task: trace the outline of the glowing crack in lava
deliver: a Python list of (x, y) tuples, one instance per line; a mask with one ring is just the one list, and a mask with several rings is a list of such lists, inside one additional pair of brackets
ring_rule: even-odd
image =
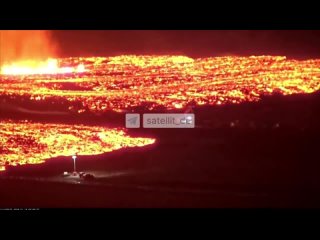
[(285, 95), (301, 93), (311, 93), (320, 90), (320, 59), (299, 60), (289, 59), (279, 56), (223, 57), (204, 58), (194, 59), (184, 56), (143, 56), (125, 55), (113, 57), (67, 58), (58, 60), (63, 66), (83, 66), (86, 71), (80, 74), (76, 72), (69, 74), (27, 75), (9, 75), (3, 74), (0, 78), (0, 95), (16, 99), (28, 97), (32, 102), (45, 101), (54, 109), (55, 104), (63, 102), (67, 110), (80, 113), (89, 112), (99, 113), (107, 111), (125, 111), (140, 107), (150, 110), (165, 109), (169, 110), (182, 109), (189, 105), (206, 105), (235, 104), (247, 101), (257, 101), (264, 95), (269, 95), (276, 92)]
[(133, 138), (127, 135), (123, 129), (108, 129), (103, 127), (78, 125), (48, 124), (33, 123), (26, 121), (15, 122), (11, 121), (0, 121), (0, 170), (5, 170), (5, 165), (10, 165), (15, 166), (19, 164), (38, 164), (43, 162), (47, 159), (59, 156), (70, 156), (76, 153), (80, 155), (92, 155), (104, 153), (128, 147), (140, 147), (154, 143), (156, 139), (146, 138)]
[(80, 73), (85, 71), (84, 65), (80, 64), (76, 67), (60, 67), (57, 59), (47, 59), (49, 60), (43, 62), (31, 61), (32, 60), (26, 61), (22, 61), (15, 63), (4, 65), (1, 69), (1, 73), (4, 75), (20, 75), (53, 74), (57, 74), (76, 73)]

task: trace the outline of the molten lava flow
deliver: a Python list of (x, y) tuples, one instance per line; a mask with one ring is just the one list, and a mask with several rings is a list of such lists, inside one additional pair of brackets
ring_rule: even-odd
[(85, 71), (84, 65), (80, 64), (76, 67), (59, 67), (57, 59), (48, 59), (48, 60), (44, 62), (30, 61), (23, 61), (7, 65), (4, 65), (1, 69), (1, 74), (6, 75), (24, 75), (45, 74), (55, 74), (76, 73), (80, 73)]
[(99, 154), (112, 151), (123, 148), (136, 146), (140, 147), (154, 143), (156, 139), (146, 138), (133, 138), (126, 135), (125, 131), (121, 129), (109, 129), (102, 127), (98, 127), (78, 125), (48, 124), (33, 123), (26, 121), (20, 122), (4, 121), (0, 122), (0, 171), (5, 169), (5, 165), (10, 165), (15, 166), (19, 164), (36, 164), (41, 163), (46, 159), (59, 156), (70, 156), (76, 153), (80, 155), (90, 155)]
[[(183, 56), (119, 56), (115, 57), (103, 57), (52, 59), (45, 62), (18, 62), (14, 64), (2, 66), (0, 78), (0, 107), (5, 108), (12, 103), (14, 109), (37, 107), (37, 112), (50, 109), (57, 112), (67, 110), (77, 113), (102, 113), (110, 110), (115, 111), (131, 110), (137, 107), (155, 111), (164, 110), (184, 109), (191, 105), (212, 105), (235, 104), (247, 101), (259, 101), (263, 95), (278, 93), (285, 95), (314, 92), (320, 90), (320, 59), (313, 59), (300, 61), (274, 56), (232, 57), (222, 57), (194, 59)], [(129, 138), (122, 129), (108, 129), (101, 127), (92, 127), (80, 125), (44, 124), (25, 122), (7, 122), (0, 122), (0, 170), (4, 170), (5, 165), (11, 165), (39, 163), (49, 158), (59, 156), (69, 156), (75, 153), (82, 155), (98, 154), (111, 151), (125, 147), (142, 146), (154, 143), (155, 139), (139, 138)]]
[[(60, 65), (68, 68), (49, 67), (49, 73), (55, 73), (72, 72), (67, 75), (52, 74), (48, 75), (0, 75), (0, 94), (15, 100), (26, 97), (33, 102), (45, 101), (52, 109), (60, 103), (71, 111), (80, 113), (91, 112), (98, 113), (105, 112), (109, 110), (116, 111), (132, 110), (136, 107), (143, 107), (148, 110), (175, 109), (183, 109), (190, 105), (211, 105), (234, 104), (246, 101), (257, 101), (264, 95), (269, 95), (276, 92), (285, 95), (303, 93), (311, 93), (320, 90), (320, 59), (313, 59), (300, 61), (276, 56), (228, 57), (201, 58), (195, 59), (183, 56), (129, 56), (56, 59)], [(10, 72), (10, 68), (4, 67), (4, 71)], [(76, 73), (85, 70), (83, 74)]]

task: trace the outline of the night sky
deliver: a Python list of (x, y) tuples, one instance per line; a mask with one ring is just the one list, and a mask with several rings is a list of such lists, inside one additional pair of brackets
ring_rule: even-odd
[(211, 56), (234, 55), (248, 56), (249, 55), (283, 55), (292, 58), (313, 58), (320, 57), (320, 30), (113, 30), (95, 31), (97, 30), (85, 31), (81, 30), (73, 31), (68, 30), (60, 31), (53, 31), (52, 36), (59, 46), (59, 57), (80, 56), (112, 56), (122, 54), (177, 54), (186, 55), (192, 57), (206, 57)]

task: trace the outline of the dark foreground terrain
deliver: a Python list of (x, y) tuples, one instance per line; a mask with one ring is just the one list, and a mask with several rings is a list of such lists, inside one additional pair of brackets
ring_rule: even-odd
[(49, 160), (44, 164), (38, 165), (13, 167), (0, 174), (0, 207), (142, 207), (307, 207), (320, 207), (320, 165), (318, 156), (320, 147), (319, 136), (320, 131), (319, 124), (319, 94), (286, 97), (276, 96), (263, 100), (258, 103), (252, 103), (230, 106), (195, 109), (196, 118), (198, 129), (139, 130), (131, 131), (131, 135), (143, 135), (156, 137), (157, 141), (155, 145), (142, 148), (131, 148), (95, 156), (78, 156), (78, 170), (94, 174), (96, 178), (92, 181), (68, 180), (62, 176), (63, 171), (72, 171), (72, 160), (68, 157), (62, 157)]

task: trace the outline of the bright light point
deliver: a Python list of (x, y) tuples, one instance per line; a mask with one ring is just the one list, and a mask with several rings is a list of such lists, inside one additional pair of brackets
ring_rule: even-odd
[(85, 72), (85, 68), (83, 64), (79, 64), (77, 68), (77, 72), (81, 73), (79, 72)]
[(180, 109), (183, 108), (183, 105), (179, 103), (175, 103), (174, 106), (176, 109)]

